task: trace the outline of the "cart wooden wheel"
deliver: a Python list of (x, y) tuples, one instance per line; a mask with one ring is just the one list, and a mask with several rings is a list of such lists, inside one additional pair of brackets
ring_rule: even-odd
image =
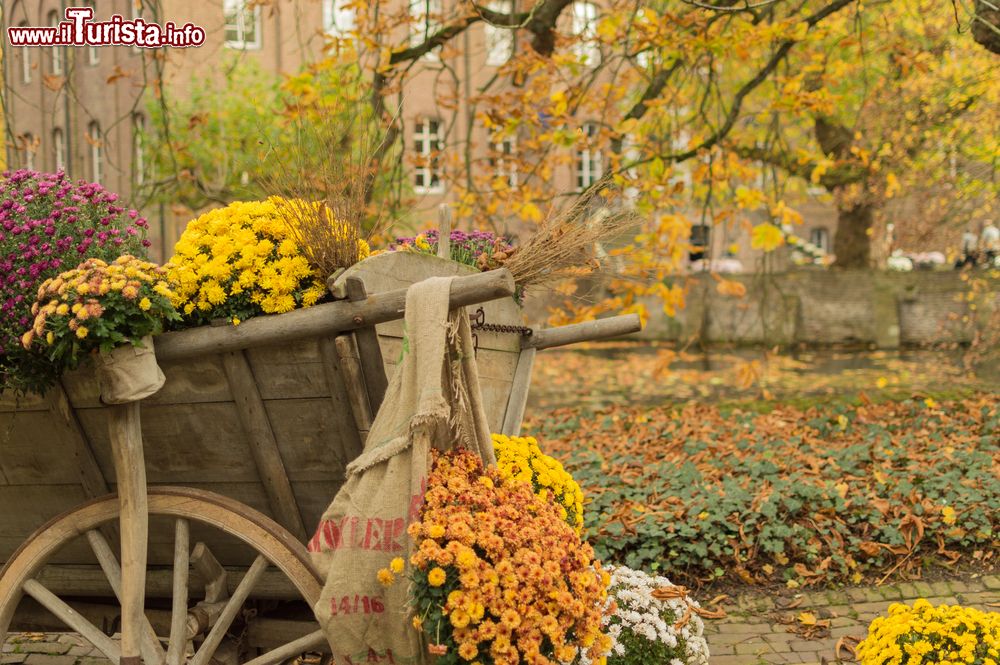
[[(149, 516), (173, 518), (175, 530), (171, 620), (166, 650), (143, 614), (141, 636), (142, 661), (147, 665), (208, 665), (269, 564), (281, 570), (311, 609), (320, 597), (322, 581), (310, 562), (305, 547), (273, 520), (243, 504), (215, 493), (180, 487), (152, 487), (148, 493)], [(84, 504), (50, 520), (23, 543), (0, 573), (0, 641), (5, 637), (22, 596), (26, 593), (115, 663), (130, 665), (121, 655), (121, 645), (36, 580), (36, 576), (60, 549), (81, 535), (88, 539), (114, 593), (121, 597), (121, 567), (100, 528), (119, 519), (120, 505), (117, 495), (109, 495)], [(259, 554), (230, 597), (224, 589), (221, 600), (209, 608), (189, 608), (188, 578), (191, 553), (189, 522), (199, 523), (234, 536)], [(315, 630), (251, 659), (242, 659), (248, 665), (273, 665), (310, 651), (327, 651), (327, 642), (317, 623)], [(203, 638), (192, 657), (185, 654), (191, 635), (200, 631)]]

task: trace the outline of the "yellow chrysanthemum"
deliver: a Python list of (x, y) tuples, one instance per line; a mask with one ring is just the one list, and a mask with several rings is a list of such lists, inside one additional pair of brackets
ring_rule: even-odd
[[(174, 287), (172, 297), (175, 306), (187, 316), (201, 323), (221, 318), (236, 322), (253, 315), (282, 313), (316, 304), (326, 294), (325, 275), (314, 269), (298, 237), (291, 213), (301, 202), (272, 197), (264, 201), (236, 202), (225, 207), (207, 212), (189, 223), (175, 248), (170, 264), (170, 280)], [(325, 212), (330, 220), (330, 236), (346, 238), (351, 235), (346, 226)], [(358, 239), (358, 259), (364, 259), (370, 252), (369, 245)]]
[(440, 587), (446, 580), (446, 573), (441, 567), (434, 567), (428, 574), (428, 583), (434, 587)]
[(493, 442), (499, 471), (503, 478), (531, 484), (538, 496), (545, 500), (551, 498), (558, 504), (565, 519), (579, 533), (583, 530), (583, 495), (579, 486), (558, 460), (542, 453), (535, 437), (511, 437), (500, 434), (492, 434)]

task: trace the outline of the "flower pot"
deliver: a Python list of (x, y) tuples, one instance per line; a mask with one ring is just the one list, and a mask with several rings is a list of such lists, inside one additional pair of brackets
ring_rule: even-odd
[(101, 401), (106, 404), (121, 404), (140, 400), (158, 391), (165, 382), (165, 378), (156, 361), (152, 336), (147, 336), (140, 339), (141, 347), (128, 344), (117, 347), (109, 352), (100, 352), (97, 357), (98, 374), (101, 390)]

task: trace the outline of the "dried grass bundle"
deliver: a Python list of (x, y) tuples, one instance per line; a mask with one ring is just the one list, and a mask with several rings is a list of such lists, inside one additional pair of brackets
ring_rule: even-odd
[(276, 202), (293, 235), (317, 270), (328, 277), (340, 269), (349, 267), (368, 255), (367, 231), (378, 232), (383, 223), (382, 211), (370, 207), (371, 194), (379, 177), (376, 156), (382, 154), (384, 138), (370, 112), (365, 112), (362, 102), (339, 101), (337, 106), (321, 106), (291, 109), (287, 131), (290, 137), (283, 146), (268, 153), (275, 166), (269, 169), (271, 176), (265, 184), (268, 192), (282, 199)]
[(333, 198), (333, 205), (323, 201), (311, 201), (300, 197), (276, 198), (275, 203), (291, 234), (310, 262), (323, 275), (331, 275), (339, 269), (349, 267), (367, 256), (367, 244), (363, 240), (359, 219), (351, 215), (357, 209), (344, 204), (342, 199)]
[(541, 223), (537, 231), (524, 241), (503, 264), (512, 274), (516, 283), (522, 286), (537, 285), (591, 272), (599, 268), (598, 252), (601, 245), (618, 238), (638, 225), (638, 217), (630, 211), (614, 211), (602, 208), (593, 213), (586, 204), (579, 204), (562, 214), (553, 216)]

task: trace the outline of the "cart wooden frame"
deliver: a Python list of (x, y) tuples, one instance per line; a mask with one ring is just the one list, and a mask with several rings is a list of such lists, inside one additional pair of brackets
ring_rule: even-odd
[[(504, 269), (481, 273), (435, 256), (401, 253), (371, 257), (330, 282), (331, 291), (342, 299), (290, 313), (164, 334), (155, 340), (155, 353), (168, 381), (158, 393), (141, 402), (102, 406), (93, 371), (71, 372), (45, 396), (0, 397), (0, 515), (0, 549), (7, 562), (0, 575), (0, 636), (12, 629), (57, 625), (80, 634), (115, 664), (206, 665), (211, 662), (275, 665), (309, 651), (326, 652), (326, 640), (310, 613), (323, 587), (303, 544), (342, 481), (344, 466), (359, 453), (398, 356), (406, 286), (432, 275), (455, 275), (449, 302), (453, 308), (480, 304), (491, 323), (519, 325), (512, 275)], [(490, 332), (477, 333), (482, 392), (493, 431), (518, 434), (525, 407), (534, 355), (539, 349), (634, 332), (641, 327), (635, 315), (534, 332), (529, 337)], [(258, 611), (264, 606), (281, 608), (287, 614)], [(94, 597), (116, 600), (112, 605), (87, 601)]]

